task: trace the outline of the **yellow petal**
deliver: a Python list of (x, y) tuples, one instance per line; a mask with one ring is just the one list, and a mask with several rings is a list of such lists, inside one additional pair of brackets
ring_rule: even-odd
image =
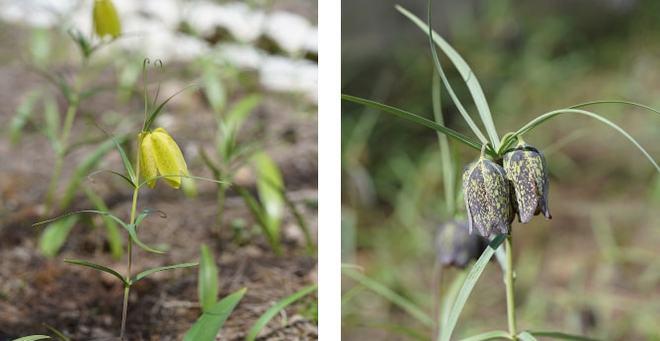
[(114, 5), (111, 0), (95, 0), (93, 10), (94, 29), (97, 35), (102, 38), (107, 35), (109, 35), (115, 38), (119, 36), (121, 32), (121, 25)]
[(171, 136), (162, 128), (158, 128), (151, 133), (153, 144), (154, 155), (156, 160), (156, 164), (159, 174), (166, 176), (164, 179), (168, 184), (174, 188), (179, 188), (181, 184), (181, 177), (177, 176), (167, 176), (170, 175), (188, 175), (187, 165), (180, 149)]
[(154, 150), (154, 145), (151, 132), (144, 132), (139, 134), (140, 147), (139, 152), (139, 161), (140, 173), (147, 182), (148, 186), (151, 188), (155, 187), (156, 181), (155, 177), (157, 176), (157, 167)]

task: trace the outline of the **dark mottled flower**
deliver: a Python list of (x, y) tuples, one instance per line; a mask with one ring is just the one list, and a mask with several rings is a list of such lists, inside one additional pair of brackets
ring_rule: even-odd
[(488, 244), (485, 238), (475, 234), (469, 234), (467, 221), (451, 221), (442, 224), (438, 227), (436, 237), (436, 248), (438, 260), (443, 266), (453, 266), (462, 269), (466, 267), (470, 260), (478, 258)]
[(548, 219), (552, 218), (548, 207), (548, 198), (549, 186), (548, 175), (545, 158), (542, 153), (532, 146), (521, 142), (513, 151), (509, 152), (504, 155), (503, 164), (507, 177), (513, 184), (519, 221), (523, 223), (527, 223), (531, 220), (533, 216), (542, 213)]
[(482, 157), (468, 166), (463, 174), (463, 187), (466, 211), (468, 215), (469, 230), (471, 234), (474, 227), (477, 229), (481, 235), (487, 238), (494, 234), (504, 233), (508, 233), (514, 214), (511, 199), (511, 189), (504, 170), (501, 166), (494, 162)]

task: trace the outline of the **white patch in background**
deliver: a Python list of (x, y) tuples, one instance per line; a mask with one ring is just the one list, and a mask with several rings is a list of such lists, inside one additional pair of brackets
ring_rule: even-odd
[[(278, 92), (303, 93), (310, 102), (317, 103), (318, 66), (315, 62), (298, 58), (306, 52), (318, 53), (318, 30), (305, 18), (296, 14), (280, 11), (269, 13), (253, 8), (242, 2), (233, 2), (218, 4), (208, 1), (156, 0), (113, 0), (121, 19), (124, 36), (115, 43), (118, 47), (134, 51), (140, 51), (151, 58), (166, 61), (189, 61), (215, 52), (226, 62), (240, 69), (257, 70), (261, 84), (265, 90)], [(93, 1), (67, 0), (0, 0), (0, 20), (37, 27), (52, 27), (64, 21), (64, 28), (72, 27), (89, 36), (92, 29), (92, 11)], [(239, 43), (222, 43), (212, 47), (205, 40), (176, 31), (183, 19), (188, 22), (194, 30), (203, 36), (212, 35), (218, 27), (226, 29)], [(263, 35), (267, 36), (290, 56), (271, 55), (247, 43), (255, 42)], [(97, 53), (105, 55), (112, 53), (113, 48), (104, 48)]]

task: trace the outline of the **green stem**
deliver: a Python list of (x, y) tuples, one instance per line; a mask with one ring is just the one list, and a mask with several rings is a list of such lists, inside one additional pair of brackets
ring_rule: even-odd
[[(132, 244), (133, 242), (129, 235), (127, 251), (128, 255), (126, 281), (128, 283), (125, 287), (124, 292), (121, 323), (120, 334), (119, 338), (124, 341), (125, 328), (127, 317), (128, 300), (130, 291), (131, 280), (132, 260)], [(137, 203), (139, 191), (139, 188), (134, 188), (131, 210), (130, 217), (130, 223), (131, 225), (135, 223), (135, 219), (137, 208)], [(138, 169), (138, 175), (139, 173), (139, 167)]]
[(507, 264), (505, 278), (507, 306), (507, 316), (509, 332), (513, 341), (517, 340), (517, 334), (515, 312), (514, 284), (515, 278), (514, 279), (512, 246), (512, 240), (511, 233), (509, 233), (505, 241), (506, 259)]
[(51, 178), (46, 197), (46, 213), (50, 213), (53, 207), (55, 194), (62, 171), (64, 160), (68, 146), (68, 140), (78, 108), (78, 100), (75, 95), (70, 101), (62, 131), (60, 136), (59, 149), (56, 153), (56, 157), (53, 174)]

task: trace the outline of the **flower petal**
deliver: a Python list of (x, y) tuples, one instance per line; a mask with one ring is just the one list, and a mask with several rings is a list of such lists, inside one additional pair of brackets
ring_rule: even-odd
[(93, 10), (94, 29), (97, 35), (102, 38), (107, 35), (109, 35), (114, 38), (118, 37), (121, 32), (121, 26), (117, 12), (114, 5), (111, 0), (95, 0)]
[(140, 169), (139, 171), (142, 177), (146, 180), (149, 187), (152, 188), (154, 187), (156, 183), (157, 169), (156, 160), (154, 156), (154, 146), (152, 136), (152, 134), (148, 132), (144, 132), (139, 134), (138, 138), (140, 142), (139, 151), (139, 165)]
[(162, 128), (158, 128), (151, 133), (152, 137), (154, 149), (154, 155), (156, 160), (156, 164), (159, 174), (165, 176), (164, 179), (168, 184), (174, 188), (178, 189), (181, 184), (181, 177), (173, 175), (188, 175), (187, 165), (180, 149), (171, 136)]

